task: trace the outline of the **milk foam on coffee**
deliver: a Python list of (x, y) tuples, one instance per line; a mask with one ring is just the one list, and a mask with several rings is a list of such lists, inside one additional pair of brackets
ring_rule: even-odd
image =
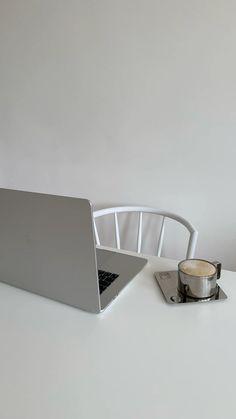
[(182, 272), (189, 275), (196, 276), (205, 276), (214, 275), (216, 271), (216, 270), (215, 266), (208, 262), (203, 260), (193, 259), (191, 260), (186, 260), (181, 263), (180, 263), (179, 267)]

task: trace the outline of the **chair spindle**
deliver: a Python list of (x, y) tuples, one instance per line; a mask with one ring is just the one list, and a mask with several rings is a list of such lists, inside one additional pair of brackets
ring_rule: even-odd
[(158, 243), (157, 252), (157, 256), (160, 257), (161, 255), (162, 248), (163, 244), (165, 228), (165, 217), (163, 217), (162, 222), (159, 238)]
[(143, 218), (143, 214), (141, 211), (139, 214), (139, 221), (138, 232), (137, 249), (137, 253), (141, 253), (142, 241), (142, 232)]
[(100, 241), (97, 228), (96, 224), (95, 219), (93, 219), (94, 228), (95, 238), (96, 240), (96, 244), (100, 246)]
[(115, 211), (114, 216), (115, 227), (116, 243), (117, 249), (120, 249), (120, 240), (119, 227), (117, 214)]

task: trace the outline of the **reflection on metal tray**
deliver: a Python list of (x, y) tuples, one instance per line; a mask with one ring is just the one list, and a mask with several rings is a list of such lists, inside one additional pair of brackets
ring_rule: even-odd
[(160, 287), (163, 294), (168, 304), (188, 303), (205, 302), (221, 300), (226, 300), (227, 296), (224, 292), (219, 285), (217, 291), (215, 295), (209, 298), (203, 299), (195, 299), (187, 297), (182, 294), (178, 291), (178, 271), (167, 271), (163, 272), (157, 272), (154, 274)]

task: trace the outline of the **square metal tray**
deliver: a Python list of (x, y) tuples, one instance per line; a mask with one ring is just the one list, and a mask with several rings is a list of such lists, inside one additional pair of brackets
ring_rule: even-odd
[(154, 273), (155, 277), (162, 292), (165, 298), (167, 303), (172, 304), (204, 302), (223, 300), (227, 299), (227, 295), (224, 292), (219, 285), (217, 291), (215, 295), (209, 298), (201, 299), (195, 299), (187, 297), (182, 294), (178, 291), (178, 271), (165, 271), (163, 272), (158, 272)]

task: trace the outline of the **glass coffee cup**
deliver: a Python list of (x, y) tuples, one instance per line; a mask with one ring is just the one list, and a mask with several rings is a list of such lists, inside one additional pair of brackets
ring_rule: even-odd
[(220, 277), (221, 273), (221, 263), (217, 262), (210, 262), (206, 260), (202, 259), (187, 259), (182, 261), (178, 265), (178, 288), (181, 293), (182, 294), (187, 297), (197, 299), (204, 299), (213, 297), (216, 293), (218, 288), (217, 281)]

